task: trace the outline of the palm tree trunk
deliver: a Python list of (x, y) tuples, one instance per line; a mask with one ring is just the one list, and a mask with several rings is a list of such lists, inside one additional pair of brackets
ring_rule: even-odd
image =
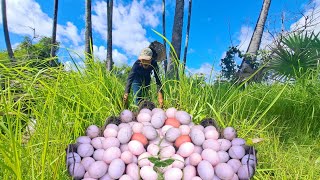
[(192, 0), (189, 0), (188, 14), (187, 27), (186, 37), (185, 44), (184, 54), (183, 63), (183, 72), (184, 72), (186, 64), (186, 60), (187, 52), (189, 37), (190, 27), (191, 16), (192, 8)]
[(264, 0), (262, 8), (257, 22), (248, 48), (246, 54), (250, 55), (249, 56), (244, 58), (240, 66), (238, 73), (239, 82), (243, 81), (243, 80), (251, 75), (254, 71), (252, 65), (249, 60), (255, 60), (258, 51), (260, 46), (263, 33), (265, 24), (268, 15), (269, 7), (270, 9), (271, 0)]
[(86, 0), (86, 25), (85, 30), (85, 51), (87, 56), (86, 57), (90, 59), (88, 60), (92, 59), (93, 50), (92, 49), (93, 42), (92, 37), (92, 29), (91, 12), (91, 0)]
[[(56, 37), (57, 25), (57, 21), (58, 5), (58, 0), (54, 0), (54, 16), (53, 21), (52, 36), (51, 41), (52, 39), (51, 46), (52, 44), (51, 49), (51, 50), (50, 54), (52, 58), (54, 58), (56, 55), (56, 48), (57, 50), (56, 45), (57, 45), (56, 42)], [(55, 61), (53, 60), (52, 60), (50, 63), (51, 66), (55, 66), (57, 64), (53, 62)]]
[[(268, 15), (269, 7), (270, 9), (271, 0), (264, 0), (262, 8), (260, 12), (260, 14), (254, 30), (254, 32), (250, 41), (250, 43), (246, 53), (251, 55), (251, 58), (255, 59), (255, 57), (260, 46), (263, 33), (265, 24)], [(244, 66), (249, 66), (247, 62), (245, 61), (247, 60), (245, 57), (240, 66), (240, 70), (244, 68)], [(247, 65), (244, 65), (245, 64)]]
[(181, 51), (182, 31), (183, 25), (184, 5), (184, 0), (176, 0), (175, 14), (174, 19), (172, 35), (172, 40), (171, 42), (174, 49), (174, 50), (170, 49), (170, 59), (168, 67), (168, 77), (170, 78), (174, 78), (178, 79), (178, 71), (180, 56)]
[[(162, 5), (162, 17), (163, 25), (162, 23), (163, 32), (163, 36), (166, 37), (166, 25), (165, 16), (166, 10), (165, 5), (166, 7), (166, 2), (165, 0), (161, 1), (163, 2)], [(167, 64), (168, 66), (167, 54), (164, 61), (164, 70), (166, 74), (167, 71)], [(164, 48), (166, 51), (166, 41), (167, 40), (163, 39)]]
[(108, 27), (107, 31), (108, 35), (107, 44), (107, 70), (111, 71), (113, 67), (112, 50), (112, 24), (113, 6), (113, 0), (107, 0), (107, 29)]
[(2, 10), (2, 16), (3, 26), (5, 41), (7, 49), (8, 55), (10, 59), (12, 62), (16, 62), (16, 59), (15, 59), (13, 51), (11, 45), (9, 34), (7, 22), (6, 5), (6, 0), (1, 0)]

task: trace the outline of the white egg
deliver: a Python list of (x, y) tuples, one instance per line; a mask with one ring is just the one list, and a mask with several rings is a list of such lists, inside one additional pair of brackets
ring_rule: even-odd
[(129, 151), (134, 155), (139, 155), (143, 153), (144, 151), (145, 153), (145, 151), (144, 147), (142, 143), (136, 140), (133, 140), (128, 143)]
[(236, 137), (236, 132), (234, 128), (232, 127), (226, 127), (223, 131), (223, 137), (226, 139), (231, 141), (232, 140)]
[(190, 131), (191, 131), (190, 127), (187, 125), (181, 125), (179, 128), (181, 135), (189, 135)]
[(240, 146), (245, 145), (246, 141), (244, 139), (240, 138), (234, 138), (231, 142), (232, 146)]
[(121, 144), (120, 147), (121, 152), (129, 151), (128, 144)]
[(175, 118), (175, 115), (177, 111), (177, 109), (173, 107), (169, 108), (166, 110), (166, 116), (169, 118)]
[(137, 117), (137, 121), (140, 122), (150, 122), (151, 120), (151, 115), (147, 113), (139, 113)]
[(160, 148), (161, 148), (169, 146), (173, 146), (173, 143), (166, 141), (168, 140), (163, 139), (160, 144)]
[(132, 127), (127, 123), (123, 123), (119, 124), (118, 128), (119, 126), (119, 130), (123, 128), (124, 127)]
[(249, 154), (245, 155), (241, 160), (241, 162), (244, 166), (245, 165), (249, 164), (251, 166), (255, 166), (256, 164), (256, 157), (255, 156), (251, 154)]
[(100, 178), (106, 174), (108, 169), (108, 165), (105, 162), (101, 161), (97, 161), (93, 163), (90, 166), (88, 170), (90, 177), (98, 179), (99, 178)]
[(139, 113), (146, 113), (150, 115), (151, 117), (152, 115), (152, 111), (150, 109), (144, 108), (140, 110)]
[(191, 165), (187, 165), (183, 170), (183, 180), (189, 180), (194, 177), (196, 176), (196, 169), (195, 167)]
[(93, 158), (97, 161), (102, 161), (103, 159), (103, 155), (105, 151), (104, 149), (99, 149), (95, 150), (93, 154)]
[(220, 149), (220, 143), (216, 140), (212, 139), (208, 139), (204, 141), (203, 146), (202, 144), (203, 149), (213, 149), (215, 151), (219, 151)]
[(126, 175), (122, 175), (119, 180), (133, 180), (133, 178), (132, 178), (128, 175), (124, 174)]
[(106, 150), (105, 151), (103, 155), (103, 159), (105, 163), (106, 162), (108, 164), (109, 164), (115, 159), (117, 159), (121, 157), (121, 150), (117, 147), (111, 147)]
[(133, 162), (133, 154), (129, 151), (124, 151), (123, 153), (122, 151), (121, 158), (125, 164), (129, 164)]
[(88, 136), (81, 136), (77, 138), (76, 141), (78, 144), (90, 144), (91, 142), (91, 138)]
[(111, 178), (109, 174), (107, 173), (98, 180), (113, 180), (115, 179)]
[(134, 116), (132, 112), (129, 110), (125, 110), (121, 112), (120, 117), (121, 121), (124, 122), (128, 122), (132, 121)]
[(205, 132), (205, 138), (208, 139), (212, 139), (217, 140), (219, 137), (219, 132), (215, 130), (207, 130), (209, 131)]
[(120, 147), (120, 142), (117, 138), (113, 137), (107, 137), (109, 138), (104, 138), (106, 139), (102, 142), (103, 146), (103, 150), (104, 148), (105, 150), (111, 147)]
[[(204, 131), (204, 127), (201, 125), (194, 125), (193, 127), (192, 125), (191, 131), (194, 129), (198, 129), (202, 131)], [(190, 124), (191, 124), (191, 123), (190, 122)]]
[(183, 111), (177, 111), (175, 115), (175, 117), (181, 124), (186, 125), (190, 123), (191, 121), (191, 117), (187, 112)]
[(195, 166), (197, 166), (202, 160), (202, 156), (198, 153), (192, 153), (189, 157), (189, 161), (190, 165)]
[(217, 152), (211, 149), (204, 149), (201, 154), (202, 159), (207, 161), (213, 166), (217, 165), (220, 162), (219, 157)]
[(225, 151), (229, 150), (229, 149), (231, 146), (231, 142), (229, 140), (225, 139), (220, 139), (216, 140), (218, 141), (220, 145), (220, 149), (221, 151)]
[(232, 168), (229, 164), (225, 163), (219, 163), (219, 164), (215, 166), (214, 171), (215, 169), (215, 175), (221, 179), (232, 179), (234, 175), (234, 172)]
[(99, 136), (100, 132), (100, 129), (95, 125), (91, 125), (87, 128), (86, 133), (86, 135), (90, 137), (90, 138), (94, 138)]
[(142, 133), (142, 130), (144, 125), (141, 123), (138, 122), (136, 123), (132, 126), (133, 133)]
[(158, 136), (158, 134), (156, 130), (151, 126), (144, 126), (142, 130), (142, 134), (149, 140), (153, 140), (157, 138)]
[(196, 128), (192, 128), (191, 133), (190, 131), (190, 135), (192, 142), (196, 145), (201, 146), (205, 140), (205, 137), (203, 131)]
[(126, 168), (126, 174), (127, 174), (131, 177), (132, 177), (133, 180), (138, 180), (140, 179), (139, 170), (140, 170), (137, 164), (135, 163), (130, 163), (132, 164), (128, 164)]
[(204, 128), (204, 133), (208, 132), (206, 131), (218, 130), (213, 126), (211, 125)]
[(142, 167), (140, 171), (140, 175), (143, 180), (157, 180), (158, 176), (158, 175), (153, 169), (151, 166), (146, 166)]
[(175, 168), (183, 169), (184, 167), (184, 161), (185, 161), (183, 157), (177, 154), (175, 154), (172, 156), (170, 157), (175, 160), (172, 164), (172, 167)]
[(219, 151), (217, 152), (219, 157), (220, 163), (227, 163), (228, 162), (230, 158), (228, 153), (224, 151)]
[(173, 128), (173, 126), (169, 125), (164, 125), (161, 129), (161, 134), (164, 135), (165, 135), (166, 132), (171, 128)]
[(180, 155), (183, 157), (187, 157), (191, 155), (194, 151), (194, 144), (193, 144), (190, 142), (186, 142), (182, 144), (181, 143), (181, 147), (180, 145), (178, 152), (176, 153)]
[(145, 152), (143, 153), (140, 155), (139, 154), (138, 161), (138, 165), (141, 167), (146, 166), (150, 166), (150, 162), (151, 163), (148, 159), (148, 157), (152, 156), (149, 154), (151, 153)]
[(212, 165), (207, 161), (206, 160), (202, 160), (198, 165), (197, 167), (197, 171), (201, 179), (208, 180), (209, 180), (213, 179), (214, 175), (214, 169)]
[(152, 114), (159, 113), (157, 112), (161, 112), (165, 113), (164, 110), (163, 110), (160, 108), (156, 108), (152, 109)]
[(131, 138), (133, 133), (131, 128), (130, 126), (128, 127), (124, 127), (119, 130), (117, 137), (122, 145), (123, 144), (124, 144), (129, 142)]
[(110, 128), (107, 127), (104, 131), (104, 136), (105, 138), (112, 137), (117, 137), (118, 131), (116, 129), (112, 128), (108, 127)]
[(77, 154), (78, 152), (79, 156), (83, 157), (87, 157), (92, 156), (92, 155), (94, 151), (94, 149), (92, 145), (90, 144), (80, 144), (77, 149)]
[(152, 156), (156, 156), (160, 150), (159, 146), (154, 144), (149, 144), (147, 148), (147, 152), (149, 152)]
[(164, 178), (168, 180), (178, 180), (182, 179), (183, 175), (182, 170), (178, 168), (171, 168), (167, 170), (164, 174)]
[(180, 138), (181, 133), (179, 129), (177, 128), (170, 128), (165, 134), (165, 139), (170, 142), (174, 142), (179, 136)]
[(226, 163), (229, 164), (231, 166), (235, 174), (236, 173), (237, 173), (239, 168), (243, 165), (241, 164), (240, 160), (236, 159), (231, 159)]
[(153, 114), (151, 118), (151, 123), (154, 128), (160, 128), (164, 125), (165, 121), (167, 118), (165, 114), (166, 113), (159, 112), (154, 114)]
[(239, 179), (242, 180), (250, 179), (253, 176), (254, 172), (254, 168), (253, 170), (252, 166), (242, 165), (238, 170), (237, 174), (238, 174)]
[(91, 145), (96, 149), (103, 149), (103, 141), (106, 139), (103, 137), (95, 137), (97, 138), (93, 138), (91, 141)]
[(242, 159), (245, 154), (245, 149), (241, 146), (233, 146), (229, 149), (228, 153), (229, 151), (229, 156), (234, 159)]
[(86, 157), (82, 159), (81, 162), (81, 163), (84, 167), (87, 172), (89, 168), (92, 163), (96, 161), (91, 157)]
[(124, 174), (125, 168), (125, 163), (120, 159), (114, 159), (110, 164), (109, 166), (108, 173), (110, 177), (114, 179), (118, 179)]
[(168, 146), (163, 148), (160, 150), (160, 157), (163, 158), (168, 158), (174, 155), (175, 153), (175, 148), (172, 146)]
[(115, 124), (109, 124), (105, 127), (107, 128), (111, 128), (117, 131), (119, 130), (119, 127)]

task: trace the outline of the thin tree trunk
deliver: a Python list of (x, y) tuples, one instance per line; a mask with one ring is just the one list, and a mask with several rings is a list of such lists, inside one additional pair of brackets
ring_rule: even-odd
[[(271, 0), (264, 0), (262, 8), (260, 12), (260, 14), (254, 30), (254, 32), (250, 41), (250, 43), (246, 53), (251, 55), (251, 58), (255, 59), (257, 57), (255, 57), (260, 46), (263, 33), (265, 24), (268, 14), (269, 9), (271, 2)], [(245, 68), (245, 66), (248, 67), (249, 65), (246, 61), (245, 57), (240, 66), (240, 70)]]
[(9, 34), (7, 22), (6, 5), (6, 0), (1, 0), (2, 10), (2, 18), (4, 34), (6, 46), (9, 58), (10, 58), (11, 62), (16, 62), (16, 59), (15, 59), (13, 51), (11, 45)]
[[(162, 16), (163, 26), (162, 24), (163, 32), (163, 36), (166, 37), (166, 23), (165, 16), (166, 10), (165, 5), (166, 7), (166, 2), (165, 0), (161, 1), (163, 2), (162, 5)], [(168, 66), (167, 53), (164, 61), (164, 70), (166, 74), (167, 71), (167, 64)], [(163, 39), (164, 48), (166, 51), (166, 41), (167, 40)]]
[[(51, 52), (50, 53), (52, 58), (56, 56), (56, 48), (57, 50), (56, 44), (57, 46), (56, 41), (56, 36), (57, 26), (57, 22), (58, 6), (58, 0), (54, 0), (54, 16), (53, 21), (52, 36), (51, 41), (52, 39), (51, 46), (52, 44), (51, 48)], [(50, 63), (51, 66), (55, 66), (56, 64), (56, 62), (55, 64), (53, 59)]]
[(176, 4), (174, 20), (173, 26), (172, 37), (172, 45), (174, 49), (175, 53), (174, 53), (172, 49), (170, 49), (170, 59), (168, 67), (168, 77), (170, 78), (174, 78), (178, 79), (178, 70), (180, 58), (181, 49), (182, 33), (183, 24), (184, 6), (184, 0), (176, 0)]
[(107, 70), (111, 71), (113, 67), (112, 50), (112, 24), (113, 6), (113, 0), (107, 0), (107, 31), (108, 35), (107, 46)]
[(92, 48), (93, 44), (92, 35), (92, 29), (91, 12), (91, 0), (86, 0), (86, 16), (85, 39), (85, 51), (87, 56), (86, 57), (90, 59), (88, 60), (92, 59), (93, 55), (92, 57), (93, 52)]
[(188, 14), (187, 27), (186, 37), (185, 44), (184, 54), (183, 63), (183, 72), (185, 71), (186, 61), (187, 52), (188, 46), (189, 37), (190, 27), (191, 16), (192, 8), (192, 0), (189, 0)]

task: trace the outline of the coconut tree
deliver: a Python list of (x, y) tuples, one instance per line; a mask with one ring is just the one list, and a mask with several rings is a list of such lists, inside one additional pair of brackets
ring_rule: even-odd
[(172, 39), (171, 43), (173, 47), (173, 49), (170, 49), (170, 59), (167, 72), (169, 78), (173, 78), (175, 76), (177, 79), (178, 77), (178, 70), (180, 55), (181, 51), (182, 31), (183, 25), (184, 5), (184, 0), (176, 0), (175, 14), (174, 19), (172, 34)]
[(240, 79), (244, 78), (253, 73), (254, 71), (251, 62), (255, 60), (256, 57), (255, 57), (258, 51), (260, 46), (263, 33), (265, 24), (268, 15), (269, 7), (270, 9), (271, 0), (264, 0), (262, 8), (260, 12), (260, 15), (256, 24), (253, 34), (251, 38), (250, 43), (246, 52), (247, 55), (243, 60), (238, 71)]
[(277, 47), (272, 48), (272, 54), (269, 62), (266, 67), (267, 70), (272, 70), (274, 76), (281, 79), (298, 79), (302, 77), (310, 70), (317, 69), (320, 63), (320, 35), (312, 33), (310, 35), (306, 32), (302, 34), (295, 33), (283, 38), (282, 37), (281, 41)]
[(107, 0), (107, 31), (108, 35), (107, 44), (107, 70), (111, 71), (113, 66), (112, 51), (112, 23), (113, 5), (113, 0)]
[[(58, 0), (54, 0), (54, 15), (53, 20), (52, 35), (51, 42), (52, 46), (51, 47), (51, 51), (50, 53), (51, 57), (55, 57), (56, 55), (56, 37), (57, 25), (57, 21), (58, 5)], [(54, 61), (52, 61), (51, 60), (50, 65), (53, 66)]]
[(93, 52), (92, 47), (93, 43), (92, 38), (92, 27), (91, 10), (91, 0), (86, 0), (86, 17), (85, 34), (85, 51), (87, 55), (86, 58), (87, 56), (90, 60), (92, 57)]
[(11, 45), (9, 34), (7, 23), (6, 5), (6, 0), (1, 0), (2, 10), (2, 18), (3, 26), (5, 41), (7, 49), (8, 55), (9, 56), (11, 61), (14, 62), (16, 61), (14, 55)]
[(185, 47), (184, 51), (183, 64), (183, 73), (185, 69), (186, 61), (187, 51), (189, 38), (190, 26), (191, 17), (192, 7), (192, 0), (189, 0), (188, 13), (187, 28), (186, 34)]
[[(164, 0), (162, 2), (162, 23), (163, 21), (162, 25), (163, 31), (163, 36), (166, 37), (166, 29), (165, 31), (166, 27), (165, 14), (166, 10), (165, 5), (166, 7), (166, 1)], [(167, 65), (168, 61), (167, 60), (167, 56), (164, 61), (164, 70), (166, 74), (167, 71)], [(163, 39), (164, 48), (166, 49), (166, 41), (167, 40)]]

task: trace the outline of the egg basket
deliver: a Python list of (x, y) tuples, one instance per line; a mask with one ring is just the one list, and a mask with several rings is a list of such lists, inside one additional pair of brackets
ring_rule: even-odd
[[(177, 165), (177, 160), (172, 163), (167, 165), (167, 167), (161, 167), (164, 172), (156, 172), (157, 179), (167, 179), (169, 180), (177, 177), (172, 177), (172, 174), (179, 176), (180, 180), (183, 176), (187, 176), (183, 169), (190, 165), (192, 165), (196, 171), (194, 175), (199, 177), (201, 179), (205, 179), (210, 176), (212, 180), (210, 173), (213, 174), (214, 177), (224, 179), (220, 177), (228, 176), (219, 171), (228, 171), (230, 167), (234, 170), (234, 167), (230, 165), (225, 165), (238, 154), (234, 153), (231, 155), (231, 150), (234, 145), (231, 146), (227, 151), (230, 155), (229, 160), (221, 162), (214, 166), (212, 164), (212, 168), (206, 169), (202, 172), (199, 168), (202, 161), (207, 161), (211, 163), (212, 156), (218, 153), (209, 154), (207, 158), (201, 153), (202, 149), (200, 152), (202, 159), (200, 163), (197, 162), (197, 165), (192, 162), (191, 157), (192, 154), (187, 156), (181, 152), (180, 147), (182, 150), (182, 145), (178, 145), (181, 147), (174, 146), (174, 153), (177, 153), (183, 159), (183, 164)], [(242, 157), (236, 161), (241, 163), (236, 171), (233, 172), (233, 179), (251, 179), (256, 171), (257, 159), (257, 152), (255, 148), (251, 146), (244, 144), (240, 145), (244, 150), (245, 156), (241, 155)], [(66, 147), (66, 167), (68, 171), (70, 176), (74, 179), (84, 179), (92, 174), (85, 170), (85, 174), (75, 175), (79, 171), (75, 165), (76, 163), (80, 163), (79, 161), (78, 148), (81, 143), (78, 142), (70, 144)], [(201, 124), (193, 126), (201, 126), (205, 129), (215, 129), (218, 133), (219, 139), (226, 138), (226, 133), (224, 132), (225, 129), (220, 128), (214, 119), (210, 118), (202, 119)], [(114, 124), (120, 127), (125, 121), (123, 117), (123, 111), (119, 117), (114, 116), (110, 117), (106, 120), (104, 125), (99, 129), (98, 133), (98, 137), (103, 137), (105, 131), (109, 124)], [(138, 158), (136, 164), (139, 169), (138, 173), (139, 176), (135, 178), (142, 179), (148, 179), (151, 177), (144, 177), (147, 176), (142, 173), (146, 169), (142, 167), (147, 165), (139, 162), (142, 161), (138, 155), (136, 155)], [(132, 113), (131, 121), (140, 122), (141, 118), (140, 113), (149, 111), (142, 108), (139, 113)], [(122, 173), (126, 175), (116, 176), (118, 177), (113, 176), (113, 179), (128, 179), (129, 175), (126, 174), (127, 163)], [(147, 146), (151, 144), (152, 140), (148, 144), (144, 145), (145, 153), (149, 152)], [(205, 146), (203, 142), (202, 146), (204, 151), (206, 146), (212, 146), (206, 142)], [(160, 150), (156, 156), (161, 155), (163, 147), (159, 147)], [(100, 176), (96, 176), (95, 179), (104, 179)], [(191, 143), (196, 139), (191, 136)], [(153, 169), (155, 169), (156, 164), (153, 164)], [(167, 138), (164, 134), (163, 139)], [(169, 128), (166, 132), (169, 134)], [(223, 161), (221, 159), (219, 156), (219, 161)], [(221, 168), (218, 171), (218, 165)], [(133, 141), (131, 137), (129, 141)], [(89, 157), (93, 158), (93, 154)], [(240, 173), (240, 168), (243, 170)], [(165, 172), (170, 171), (170, 174)], [(232, 143), (231, 139), (229, 143)], [(240, 138), (234, 138), (237, 139), (242, 139)], [(190, 120), (192, 118), (190, 115)], [(208, 138), (210, 135), (208, 133)], [(106, 174), (108, 172), (103, 172)], [(154, 172), (152, 172), (153, 174), (155, 176)], [(244, 158), (246, 155), (246, 159)], [(151, 162), (148, 163), (152, 164)]]

